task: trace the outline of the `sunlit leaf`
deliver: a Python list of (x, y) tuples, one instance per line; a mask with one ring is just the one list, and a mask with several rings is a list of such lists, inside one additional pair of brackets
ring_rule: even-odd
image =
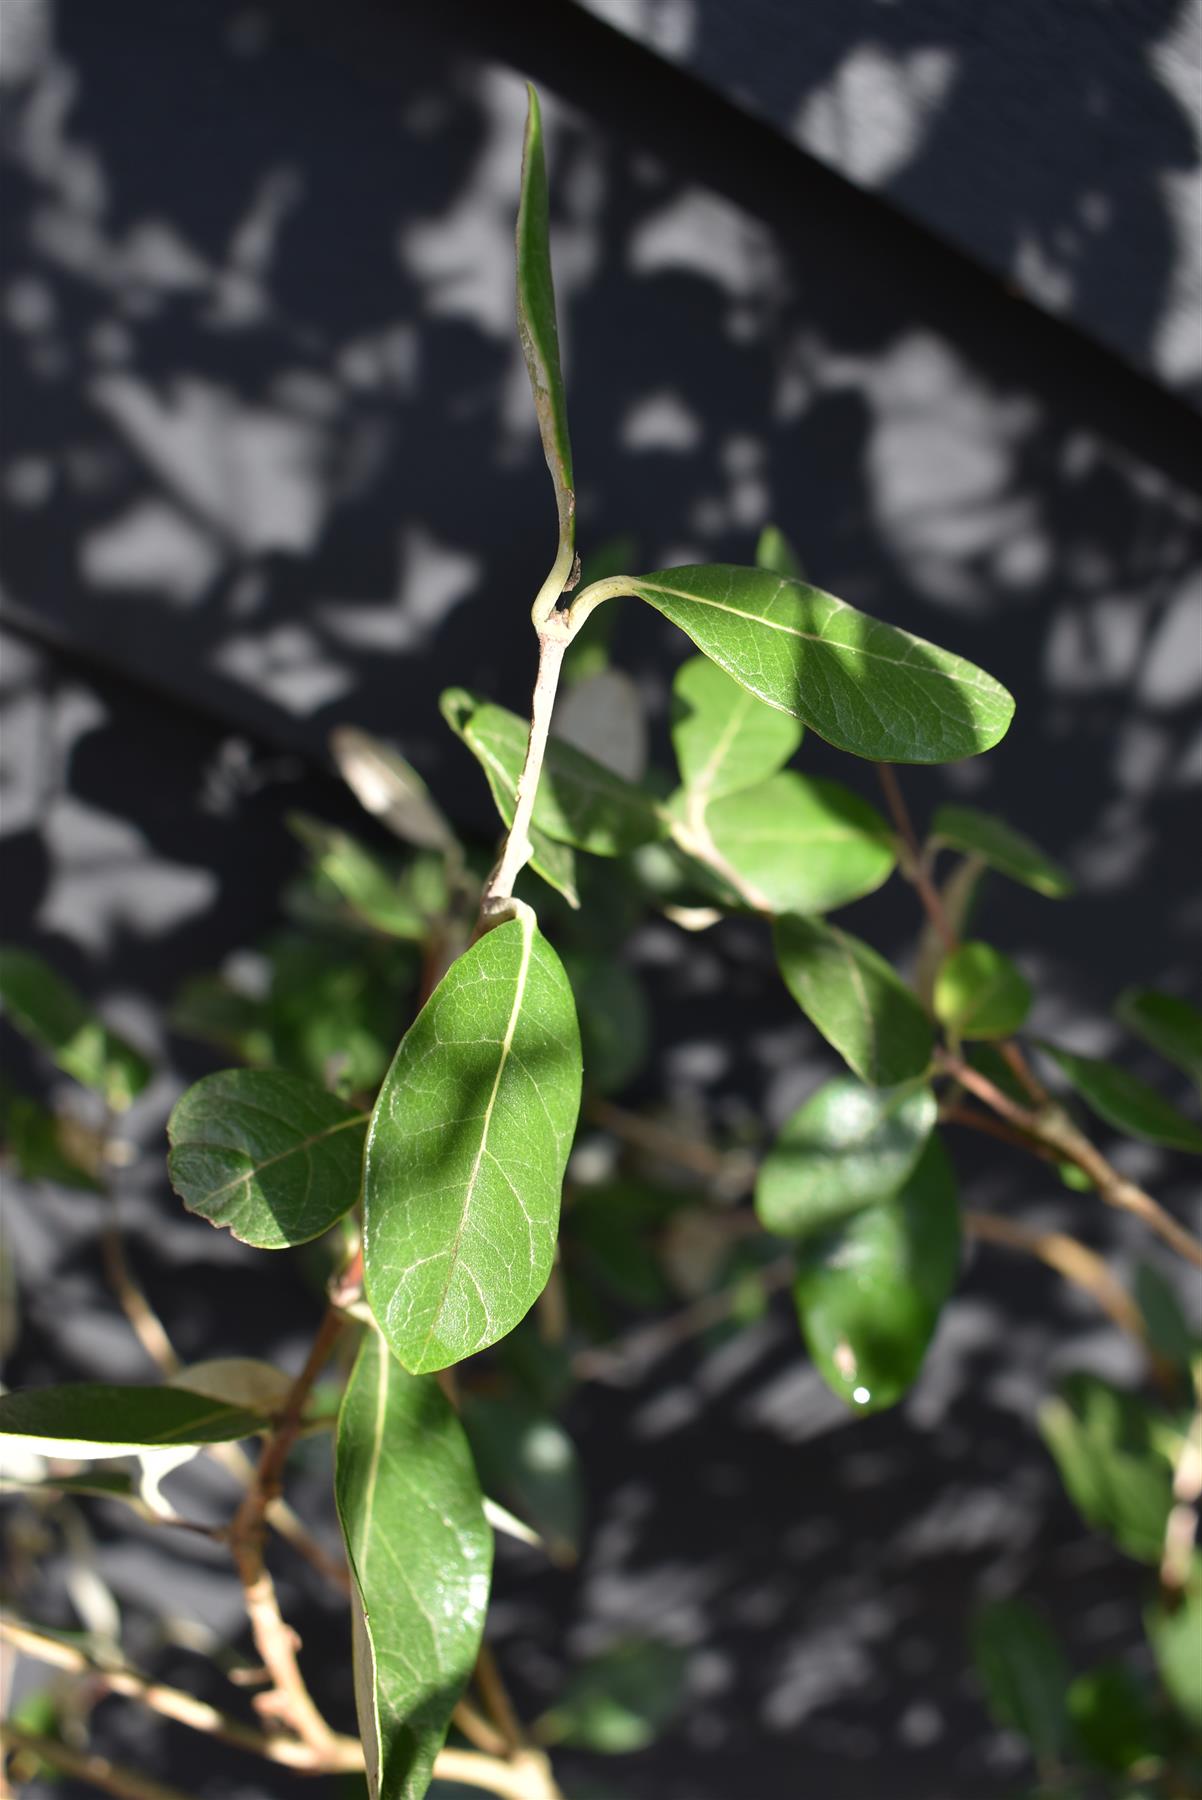
[(804, 579), (801, 563), (791, 543), (779, 528), (771, 524), (764, 527), (760, 534), (756, 549), (756, 567), (792, 579)]
[(973, 941), (960, 946), (945, 957), (936, 978), (933, 997), (936, 1016), (955, 1037), (977, 1039), (1009, 1037), (1023, 1025), (1031, 1006), (1032, 995), (1030, 985), (1010, 959), (986, 943)]
[(517, 917), (492, 929), (453, 964), (402, 1041), (372, 1113), (364, 1164), (364, 1256), (366, 1295), (385, 1336), (405, 1367), (417, 1373), (446, 1367), (498, 1340), (519, 1322), (545, 1285), (553, 1259), (563, 1176), (579, 1109), (581, 1074), (580, 1041), (571, 989), (560, 962), (524, 906)]
[(1001, 819), (972, 807), (945, 804), (936, 811), (931, 830), (931, 842), (983, 860), (987, 865), (1015, 881), (1051, 898), (1064, 898), (1073, 892), (1073, 879), (1030, 840)]
[(841, 1399), (865, 1413), (896, 1404), (916, 1379), (944, 1303), (956, 1283), (959, 1264), (960, 1226), (954, 1170), (937, 1136), (930, 1137), (912, 1174), (896, 1194), (859, 1212), (829, 1230), (805, 1240), (798, 1251), (794, 1294), (808, 1350), (825, 1381)]
[(502, 1500), (534, 1528), (554, 1561), (564, 1564), (574, 1561), (578, 1552), (585, 1507), (583, 1475), (572, 1440), (557, 1421), (523, 1401), (471, 1394), (464, 1399), (462, 1416), (483, 1488), (492, 1497)]
[(1108, 1125), (1130, 1136), (1165, 1147), (1202, 1154), (1202, 1128), (1187, 1118), (1150, 1086), (1106, 1059), (1085, 1057), (1041, 1041), (1042, 1048), (1093, 1112)]
[(1059, 1469), (1067, 1493), (1088, 1524), (1110, 1536), (1122, 1551), (1140, 1561), (1157, 1565), (1163, 1549), (1165, 1525), (1172, 1502), (1172, 1465), (1158, 1442), (1154, 1413), (1139, 1399), (1088, 1373), (1069, 1375), (1057, 1395), (1044, 1403), (1039, 1416), (1040, 1431)]
[(309, 851), (315, 868), (329, 881), (354, 912), (375, 929), (418, 942), (425, 936), (425, 920), (402, 889), (397, 876), (383, 861), (350, 834), (308, 815), (296, 813), (289, 816), (288, 825)]
[(765, 781), (786, 764), (802, 740), (803, 728), (792, 716), (764, 704), (707, 657), (699, 656), (687, 659), (675, 673), (672, 695), (672, 740), (683, 785), (696, 803), (704, 807), (714, 800)]
[(559, 530), (559, 547), (555, 567), (556, 595), (569, 585), (574, 559), (575, 531), (575, 494), (565, 390), (561, 366), (550, 254), (548, 193), (540, 105), (534, 89), (528, 85), (528, 110), (523, 153), (520, 201), (516, 228), (517, 316), (519, 334), (533, 393), (542, 445), (555, 490)]
[(397, 1365), (375, 1332), (366, 1333), (338, 1415), (335, 1474), (337, 1507), (356, 1586), (353, 1614), (356, 1700), (371, 1800), (418, 1800), (426, 1792), (435, 1756), (445, 1740), (451, 1714), (471, 1674), (481, 1642), (491, 1577), (492, 1533), (483, 1516), (481, 1492), (464, 1430), (435, 1381), (412, 1377)]
[(540, 1740), (608, 1754), (625, 1754), (641, 1750), (653, 1743), (681, 1702), (687, 1665), (686, 1653), (670, 1645), (645, 1640), (631, 1640), (617, 1645), (587, 1662), (572, 1676), (555, 1707), (538, 1721), (536, 1729)]
[(1017, 1732), (1029, 1743), (1038, 1761), (1055, 1761), (1068, 1742), (1067, 1693), (1070, 1673), (1060, 1643), (1042, 1615), (1022, 1600), (1006, 1600), (981, 1607), (973, 1621), (972, 1640), (973, 1660), (985, 1689), (991, 1713), (999, 1724)]
[(788, 915), (777, 920), (774, 934), (778, 965), (787, 987), (805, 1014), (860, 1078), (872, 1087), (892, 1087), (925, 1072), (934, 1043), (930, 1021), (917, 1000), (886, 961), (861, 940), (824, 921)]
[(630, 588), (684, 631), (699, 649), (766, 703), (792, 714), (838, 748), (874, 760), (920, 763), (946, 762), (983, 752), (1003, 737), (1014, 711), (1013, 699), (995, 680), (967, 661), (896, 628), (873, 619), (818, 589), (760, 570), (716, 565), (676, 568), (631, 578)]
[(1162, 1598), (1152, 1601), (1145, 1614), (1145, 1626), (1160, 1676), (1174, 1703), (1193, 1726), (1202, 1728), (1202, 1565), (1202, 1556), (1195, 1551), (1188, 1580), (1176, 1606), (1171, 1606)]
[(170, 1181), (187, 1208), (257, 1248), (277, 1249), (303, 1243), (322, 1234), (357, 1202), (366, 1115), (307, 1080), (279, 1071), (230, 1069), (205, 1077), (184, 1093), (168, 1121)]
[(49, 1052), (58, 1066), (75, 1080), (102, 1093), (108, 1105), (116, 1110), (125, 1110), (150, 1079), (151, 1067), (137, 1051), (105, 1026), (77, 994), (40, 956), (18, 948), (0, 948), (0, 1005), (20, 1031)]
[(759, 785), (713, 802), (699, 819), (684, 796), (685, 821), (677, 842), (701, 860), (717, 851), (716, 872), (739, 881), (741, 892), (772, 912), (817, 913), (840, 907), (884, 884), (896, 862), (895, 844), (883, 820), (868, 803), (837, 783), (784, 771)]
[(90, 1460), (122, 1456), (146, 1449), (196, 1445), (241, 1439), (263, 1429), (264, 1413), (234, 1406), (177, 1387), (132, 1386), (82, 1383), (0, 1394), (0, 1439), (39, 1454), (63, 1459)]
[(1202, 1012), (1183, 999), (1151, 989), (1131, 988), (1122, 993), (1116, 1007), (1116, 1014), (1127, 1027), (1202, 1086)]
[(418, 774), (392, 747), (352, 726), (341, 726), (332, 731), (329, 744), (340, 772), (362, 806), (398, 837), (417, 847), (445, 852), (459, 849), (454, 833)]
[(935, 1125), (937, 1106), (932, 1090), (919, 1086), (883, 1090), (868, 1088), (849, 1077), (839, 1077), (819, 1088), (787, 1122), (761, 1166), (755, 1197), (756, 1212), (764, 1228), (781, 1236), (800, 1239), (835, 1224), (862, 1209), (892, 1197), (911, 1176)]

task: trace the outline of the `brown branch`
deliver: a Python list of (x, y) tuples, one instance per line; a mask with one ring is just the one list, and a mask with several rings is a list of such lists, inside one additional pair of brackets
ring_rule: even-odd
[(481, 1643), (475, 1667), (475, 1680), (486, 1708), (506, 1747), (507, 1752), (511, 1757), (525, 1745), (525, 1736), (519, 1719), (510, 1699), (493, 1652), (486, 1643)]
[(941, 1122), (959, 1125), (993, 1137), (1045, 1160), (1055, 1162), (1059, 1160), (1056, 1154), (1036, 1139), (1015, 1127), (986, 1113), (955, 1103), (941, 1107), (939, 1116)]
[(24, 1751), (60, 1771), (121, 1800), (190, 1800), (181, 1790), (157, 1781), (94, 1752), (75, 1750), (59, 1740), (30, 1732), (10, 1721), (4, 1721), (0, 1729), (0, 1743), (6, 1752)]
[(886, 763), (877, 763), (877, 771), (901, 846), (900, 866), (903, 875), (914, 887), (933, 928), (947, 951), (955, 950), (958, 939), (947, 917), (942, 900), (925, 865), (920, 846), (899, 782), (892, 766)]
[(132, 1271), (125, 1248), (116, 1194), (110, 1188), (105, 1195), (108, 1215), (102, 1234), (102, 1255), (108, 1283), (144, 1351), (163, 1376), (169, 1379), (180, 1371), (181, 1364), (164, 1326)]
[(548, 1760), (540, 1750), (522, 1749), (509, 1760), (453, 1749), (442, 1749), (435, 1758), (434, 1773), (438, 1779), (484, 1789), (498, 1796), (500, 1800), (564, 1800), (561, 1791), (553, 1778)]
[(1032, 1254), (1072, 1284), (1083, 1289), (1121, 1330), (1146, 1346), (1145, 1324), (1140, 1310), (1100, 1256), (1069, 1234), (1030, 1227), (1005, 1217), (966, 1211), (962, 1219), (967, 1234), (981, 1241)]

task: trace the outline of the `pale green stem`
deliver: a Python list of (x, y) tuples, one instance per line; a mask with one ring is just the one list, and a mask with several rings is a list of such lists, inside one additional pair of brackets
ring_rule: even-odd
[(568, 614), (573, 636), (594, 609), (608, 599), (636, 595), (637, 591), (632, 577), (621, 575), (596, 582), (583, 589), (571, 603)]
[(539, 666), (532, 700), (530, 729), (525, 760), (516, 786), (513, 817), (500, 858), (483, 889), (480, 918), (483, 929), (509, 915), (515, 881), (532, 856), (530, 829), (564, 654), (575, 630), (569, 614), (552, 613), (539, 631)]

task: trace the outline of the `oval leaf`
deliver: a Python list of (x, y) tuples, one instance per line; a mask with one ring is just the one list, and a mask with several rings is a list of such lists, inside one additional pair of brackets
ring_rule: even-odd
[(934, 1127), (937, 1110), (936, 1098), (926, 1086), (887, 1090), (867, 1088), (848, 1077), (839, 1077), (820, 1088), (786, 1124), (761, 1166), (755, 1197), (756, 1213), (766, 1230), (801, 1240), (897, 1193), (913, 1172)]
[(343, 777), (363, 807), (399, 838), (420, 848), (457, 854), (459, 847), (453, 831), (433, 801), (426, 786), (414, 769), (391, 747), (353, 726), (336, 727), (330, 734), (330, 749)]
[(818, 913), (839, 907), (883, 885), (896, 863), (895, 843), (883, 819), (868, 803), (837, 783), (784, 771), (756, 787), (710, 804), (696, 832), (687, 825), (678, 841), (692, 854), (703, 858), (710, 846), (718, 852), (718, 873), (736, 872), (742, 892), (759, 896), (766, 911)]
[(146, 1059), (100, 1021), (71, 986), (38, 955), (16, 948), (1, 948), (0, 953), (0, 1004), (20, 1031), (49, 1052), (60, 1069), (85, 1086), (99, 1091), (113, 1110), (125, 1110), (148, 1083), (152, 1071)]
[(1202, 1012), (1185, 1000), (1150, 989), (1129, 989), (1121, 995), (1116, 1007), (1116, 1015), (1129, 1029), (1153, 1047), (1163, 1057), (1188, 1074), (1195, 1083), (1202, 1086)]
[(435, 1757), (443, 1744), (453, 1710), (471, 1674), (481, 1643), (489, 1592), (493, 1547), (470, 1451), (460, 1423), (435, 1382), (408, 1376), (394, 1361), (375, 1332), (366, 1333), (342, 1401), (337, 1430), (335, 1484), (338, 1511), (356, 1587), (355, 1690), (372, 1800), (418, 1800), (426, 1793)]
[(831, 1230), (806, 1240), (799, 1250), (794, 1294), (808, 1350), (826, 1383), (843, 1401), (862, 1411), (877, 1411), (897, 1403), (916, 1379), (944, 1302), (955, 1285), (959, 1266), (960, 1228), (955, 1175), (943, 1145), (932, 1135), (910, 1177), (893, 1197), (863, 1210)]
[(279, 1249), (309, 1241), (325, 1232), (354, 1205), (359, 1195), (362, 1151), (367, 1115), (301, 1077), (277, 1071), (229, 1069), (204, 1078), (183, 1094), (168, 1120), (168, 1177), (187, 1208), (248, 1244), (265, 1249)]
[(91, 1460), (122, 1456), (145, 1450), (239, 1440), (260, 1431), (266, 1422), (264, 1412), (232, 1405), (174, 1386), (157, 1387), (80, 1383), (0, 1395), (0, 1437), (37, 1453), (62, 1459)]
[(894, 627), (875, 620), (819, 589), (761, 570), (715, 565), (676, 568), (631, 578), (630, 588), (684, 631), (696, 646), (760, 699), (802, 720), (835, 747), (874, 760), (909, 763), (947, 762), (986, 751), (1003, 737), (1014, 712), (1014, 700), (999, 683), (969, 662)]
[(580, 1040), (570, 985), (560, 962), (523, 906), (519, 916), (492, 929), (454, 963), (403, 1040), (381, 1089), (368, 1133), (364, 1167), (364, 1259), (366, 1296), (389, 1343), (406, 1368), (416, 1373), (441, 1369), (496, 1342), (520, 1321), (545, 1285), (553, 1261), (563, 1176), (577, 1118), (581, 1086)]
[(1107, 1060), (1085, 1057), (1043, 1042), (1039, 1045), (1054, 1062), (1091, 1110), (1108, 1125), (1130, 1136), (1165, 1147), (1202, 1154), (1202, 1129), (1182, 1114), (1149, 1085)]
[(559, 530), (559, 549), (555, 566), (556, 586), (554, 599), (570, 582), (574, 557), (575, 527), (574, 481), (565, 392), (561, 367), (549, 240), (549, 202), (540, 105), (534, 88), (528, 85), (528, 109), (523, 152), (520, 199), (516, 230), (517, 316), (519, 334), (533, 393), (543, 449), (555, 490)]
[(308, 815), (295, 813), (288, 817), (289, 827), (309, 851), (315, 871), (326, 879), (357, 916), (374, 929), (409, 940), (421, 941), (426, 934), (426, 923), (414, 902), (405, 895), (395, 874), (385, 863), (350, 834)]
[(944, 846), (980, 860), (1015, 881), (1051, 898), (1064, 898), (1073, 892), (1074, 882), (1067, 872), (1043, 853), (1032, 841), (1000, 819), (972, 807), (945, 805), (936, 811), (930, 837), (935, 846)]
[(756, 567), (793, 579), (805, 579), (801, 562), (789, 540), (777, 526), (771, 524), (764, 527), (759, 536), (756, 549)]
[(934, 988), (934, 1009), (939, 1020), (959, 1038), (980, 1039), (1009, 1037), (1022, 1026), (1030, 1010), (1032, 995), (1029, 984), (1008, 957), (983, 942), (968, 942), (949, 954), (940, 965)]
[(802, 740), (803, 729), (793, 716), (765, 705), (706, 656), (691, 657), (677, 670), (672, 689), (672, 740), (683, 786), (700, 805), (754, 786), (776, 773), (791, 757)]
[(887, 962), (862, 941), (822, 921), (787, 915), (777, 921), (774, 935), (778, 965), (789, 991), (816, 1028), (870, 1087), (892, 1087), (924, 1072), (932, 1054), (933, 1034), (930, 1022), (918, 1001)]
[(1158, 1565), (1163, 1549), (1166, 1523), (1172, 1503), (1173, 1467), (1159, 1445), (1158, 1417), (1136, 1397), (1091, 1374), (1079, 1373), (1065, 1378), (1058, 1395), (1045, 1402), (1038, 1417), (1041, 1435), (1056, 1462), (1067, 1494), (1088, 1524), (1110, 1536), (1122, 1551), (1143, 1563)]

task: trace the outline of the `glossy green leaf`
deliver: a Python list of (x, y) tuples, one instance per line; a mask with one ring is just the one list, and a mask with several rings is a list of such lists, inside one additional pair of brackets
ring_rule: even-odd
[(1177, 1605), (1171, 1608), (1162, 1598), (1152, 1601), (1145, 1614), (1145, 1626), (1161, 1679), (1177, 1708), (1194, 1727), (1202, 1728), (1202, 1555), (1195, 1552), (1188, 1581)]
[(912, 1175), (934, 1128), (937, 1108), (932, 1090), (918, 1085), (885, 1090), (868, 1088), (849, 1077), (839, 1077), (819, 1088), (787, 1122), (760, 1168), (754, 1207), (764, 1228), (781, 1236), (798, 1239), (828, 1228), (862, 1209), (893, 1197)]
[(1008, 1037), (1020, 1028), (1030, 1011), (1032, 995), (1028, 982), (1009, 958), (984, 942), (967, 942), (948, 954), (941, 965), (936, 978), (933, 997), (936, 1016), (956, 1038), (984, 1039)]
[(148, 1083), (152, 1071), (144, 1057), (102, 1023), (72, 988), (38, 955), (16, 948), (0, 948), (0, 1005), (21, 1032), (48, 1051), (60, 1068), (80, 1083), (101, 1093), (111, 1108), (124, 1111)]
[(562, 965), (539, 931), (528, 907), (519, 916), (493, 928), (454, 963), (403, 1039), (378, 1097), (368, 1134), (364, 1165), (364, 1257), (366, 1296), (394, 1352), (415, 1373), (443, 1368), (494, 1343), (517, 1325), (545, 1285), (554, 1255), (563, 1177), (577, 1118), (581, 1085), (580, 1041), (571, 989)]
[[(494, 802), (507, 829), (512, 824), (517, 771), (478, 741), (468, 737), (468, 723), (483, 703), (463, 689), (451, 688), (440, 695), (440, 709), (444, 718), (477, 759), (485, 773)], [(569, 846), (550, 837), (539, 825), (532, 822), (529, 833), (531, 848), (530, 867), (574, 908), (579, 907), (574, 854)]]
[(278, 1249), (305, 1242), (325, 1233), (358, 1199), (366, 1115), (303, 1078), (274, 1070), (229, 1070), (205, 1077), (185, 1092), (170, 1115), (168, 1172), (172, 1185), (189, 1210), (230, 1231), (239, 1240), (263, 1249)]
[(295, 812), (287, 819), (291, 830), (309, 850), (315, 869), (328, 880), (354, 912), (374, 929), (419, 942), (426, 933), (424, 918), (402, 888), (396, 874), (384, 862), (350, 834), (308, 815)]
[(734, 871), (741, 892), (773, 912), (818, 913), (845, 905), (884, 884), (896, 864), (894, 841), (881, 816), (867, 803), (838, 783), (785, 771), (754, 787), (712, 802), (702, 818), (696, 817), (691, 796), (685, 796), (685, 823), (677, 842), (702, 861), (717, 851), (716, 871), (730, 880)]
[(1165, 1525), (1172, 1502), (1172, 1464), (1158, 1442), (1156, 1414), (1135, 1397), (1088, 1373), (1069, 1375), (1057, 1395), (1045, 1402), (1038, 1417), (1041, 1434), (1059, 1469), (1067, 1493), (1088, 1524), (1110, 1536), (1123, 1552), (1144, 1563), (1158, 1564), (1163, 1548)]
[(804, 730), (793, 716), (765, 705), (706, 656), (688, 658), (677, 671), (672, 688), (672, 739), (682, 783), (694, 803), (706, 808), (710, 802), (764, 782), (786, 764), (801, 742)]
[(1067, 872), (1041, 851), (1033, 842), (999, 818), (975, 808), (957, 805), (945, 805), (936, 811), (931, 830), (931, 840), (934, 845), (947, 847), (985, 862), (989, 866), (1013, 880), (1051, 898), (1064, 898), (1073, 892), (1075, 884)]
[(459, 847), (454, 832), (434, 802), (424, 782), (411, 765), (390, 746), (351, 725), (336, 728), (330, 735), (330, 748), (343, 777), (363, 807), (403, 841), (423, 849), (456, 853)]
[(1093, 1112), (1108, 1125), (1134, 1138), (1170, 1148), (1202, 1154), (1202, 1128), (1182, 1114), (1152, 1087), (1107, 1060), (1082, 1056), (1041, 1041), (1042, 1048)]
[(771, 524), (764, 527), (757, 542), (756, 555), (756, 567), (791, 579), (802, 580), (804, 576), (801, 563), (791, 543), (779, 528)]
[(894, 1196), (860, 1211), (829, 1230), (809, 1238), (799, 1247), (794, 1295), (808, 1350), (828, 1386), (844, 1401), (862, 1412), (878, 1411), (897, 1403), (916, 1379), (939, 1318), (940, 1309), (957, 1282), (960, 1248), (960, 1226), (954, 1170), (937, 1136), (930, 1137), (910, 1178)]
[(564, 1744), (605, 1754), (626, 1754), (641, 1750), (653, 1743), (682, 1701), (688, 1656), (677, 1647), (646, 1640), (630, 1640), (616, 1645), (583, 1665), (570, 1679), (556, 1706), (537, 1723), (537, 1736), (544, 1742)]
[(534, 89), (528, 85), (528, 109), (523, 152), (520, 201), (516, 227), (517, 317), (519, 334), (533, 393), (543, 449), (554, 486), (559, 527), (559, 549), (555, 567), (556, 595), (569, 585), (574, 561), (575, 529), (575, 493), (564, 383), (561, 366), (550, 253), (549, 204), (540, 105)]
[(1159, 1054), (1189, 1075), (1194, 1082), (1202, 1086), (1202, 1012), (1184, 999), (1150, 989), (1131, 988), (1122, 993), (1115, 1009), (1118, 1017), (1129, 1029), (1153, 1047)]
[(585, 1505), (583, 1474), (571, 1439), (558, 1422), (524, 1401), (469, 1394), (463, 1402), (462, 1415), (482, 1485), (490, 1497), (501, 1500), (536, 1531), (554, 1562), (569, 1565), (578, 1555)]
[(464, 1430), (436, 1382), (405, 1374), (375, 1332), (364, 1336), (342, 1403), (337, 1427), (335, 1487), (339, 1516), (356, 1586), (354, 1651), (356, 1699), (371, 1800), (418, 1800), (426, 1793), (434, 1758), (443, 1744), (453, 1710), (471, 1674), (481, 1644), (491, 1577), (492, 1535), (483, 1515), (481, 1492)]
[(223, 1442), (244, 1438), (263, 1429), (264, 1413), (230, 1405), (174, 1386), (121, 1386), (80, 1383), (0, 1394), (0, 1437), (43, 1455), (70, 1460), (91, 1460), (122, 1456), (142, 1450)]
[(620, 1092), (641, 1071), (651, 1051), (651, 1020), (645, 991), (633, 968), (609, 954), (592, 954), (578, 951), (565, 953), (563, 961), (573, 989), (580, 1026), (585, 1074), (589, 1087), (602, 1095)]
[(931, 1023), (916, 998), (882, 957), (860, 940), (824, 921), (789, 915), (777, 919), (774, 933), (777, 962), (786, 985), (806, 1016), (868, 1086), (893, 1087), (925, 1072), (934, 1046)]
[(973, 1659), (991, 1711), (999, 1724), (1019, 1733), (1029, 1743), (1038, 1761), (1055, 1762), (1068, 1745), (1067, 1693), (1070, 1673), (1059, 1641), (1041, 1613), (1022, 1600), (1006, 1600), (980, 1607), (972, 1626)]
[(1015, 709), (1011, 696), (991, 677), (963, 659), (896, 628), (873, 619), (818, 589), (760, 570), (716, 565), (671, 569), (631, 578), (631, 589), (682, 629), (700, 650), (762, 700), (798, 718), (837, 748), (874, 760), (917, 763), (947, 762), (988, 750), (1003, 737)]
[(1150, 1695), (1142, 1684), (1120, 1663), (1103, 1663), (1075, 1678), (1068, 1691), (1067, 1706), (1076, 1742), (1094, 1765), (1119, 1774), (1160, 1751), (1163, 1731)]

